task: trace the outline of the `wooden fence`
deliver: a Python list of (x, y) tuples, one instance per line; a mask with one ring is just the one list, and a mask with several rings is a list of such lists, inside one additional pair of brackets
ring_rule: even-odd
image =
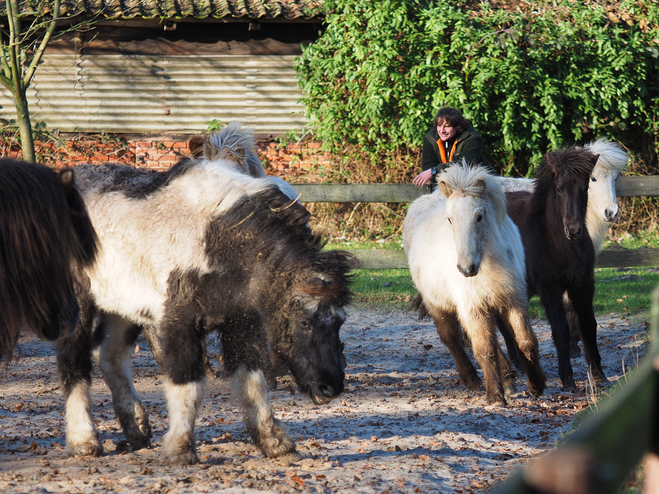
[[(301, 194), (301, 202), (351, 202), (408, 203), (426, 193), (427, 187), (418, 188), (411, 184), (294, 184), (295, 189)], [(599, 267), (659, 266), (659, 249), (638, 249), (636, 250), (607, 250), (600, 253), (595, 263)], [(355, 250), (354, 254), (360, 260), (362, 269), (408, 268), (407, 261), (403, 251), (387, 250)], [(617, 196), (622, 197), (645, 196), (659, 196), (659, 176), (642, 176), (638, 177), (619, 177), (617, 184)]]
[(656, 494), (659, 473), (659, 287), (654, 291), (651, 330), (653, 340), (649, 349), (636, 368), (608, 398), (598, 403), (596, 411), (554, 451), (531, 462), (523, 471), (516, 474), (507, 481), (495, 487), (491, 494), (592, 494), (613, 494), (618, 492), (630, 473), (648, 453), (645, 471), (646, 485), (655, 483), (653, 489), (646, 487), (645, 494)]

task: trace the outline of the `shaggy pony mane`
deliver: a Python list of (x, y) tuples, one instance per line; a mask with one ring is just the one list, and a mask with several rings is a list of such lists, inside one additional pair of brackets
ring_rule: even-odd
[(620, 172), (625, 169), (628, 163), (628, 155), (617, 143), (609, 141), (605, 138), (601, 138), (596, 141), (589, 143), (587, 147), (581, 148), (587, 150), (594, 154), (599, 154), (599, 158), (596, 166), (600, 166), (606, 170)]
[[(321, 297), (331, 304), (344, 305), (349, 302), (351, 276), (347, 273), (356, 266), (355, 258), (342, 251), (321, 251), (326, 242), (311, 230), (308, 225), (311, 214), (298, 202), (289, 198), (274, 185), (270, 185), (254, 194), (242, 196), (229, 210), (214, 218), (205, 240), (208, 249), (214, 252), (225, 252), (233, 257), (233, 252), (258, 248), (259, 255), (268, 260), (269, 265), (277, 265), (285, 272), (300, 272), (306, 270), (310, 270), (319, 274), (319, 279), (312, 282), (304, 281), (297, 287), (304, 293)], [(231, 230), (240, 227), (240, 235), (231, 235)], [(228, 240), (232, 245), (224, 245)]]
[(450, 190), (450, 194), (456, 194), (465, 196), (484, 197), (492, 206), (492, 208), (496, 213), (497, 224), (501, 224), (505, 221), (506, 215), (506, 196), (496, 176), (486, 168), (479, 166), (469, 166), (464, 159), (461, 163), (457, 163), (447, 168), (441, 173), (437, 179), (438, 183), (443, 183)]
[(231, 122), (220, 131), (211, 133), (207, 138), (203, 145), (203, 158), (209, 161), (224, 160), (229, 160), (238, 164), (239, 170), (253, 177), (258, 178), (265, 176), (265, 171), (261, 162), (255, 152), (255, 141), (251, 129), (243, 129), (241, 123), (237, 122)]
[(534, 192), (531, 199), (531, 211), (535, 214), (541, 213), (546, 210), (547, 198), (551, 189), (555, 184), (555, 177), (567, 177), (567, 180), (585, 180), (586, 186), (597, 161), (595, 158), (598, 155), (587, 149), (573, 146), (566, 149), (547, 153), (541, 164), (537, 170), (535, 186)]

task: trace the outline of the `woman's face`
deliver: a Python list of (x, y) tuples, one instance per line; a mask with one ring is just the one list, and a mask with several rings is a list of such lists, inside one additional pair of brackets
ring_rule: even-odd
[(453, 127), (452, 125), (445, 121), (440, 121), (437, 125), (437, 131), (440, 139), (444, 142), (456, 136), (457, 134), (457, 128)]

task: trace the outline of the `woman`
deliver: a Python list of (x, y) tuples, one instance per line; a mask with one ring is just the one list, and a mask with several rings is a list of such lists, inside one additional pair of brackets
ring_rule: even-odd
[(478, 164), (493, 169), (483, 152), (483, 141), (479, 133), (471, 126), (467, 122), (459, 111), (448, 106), (439, 110), (433, 121), (433, 126), (424, 137), (422, 157), (422, 172), (413, 179), (413, 183), (419, 187), (424, 185), (451, 162), (456, 162), (464, 158), (468, 164)]

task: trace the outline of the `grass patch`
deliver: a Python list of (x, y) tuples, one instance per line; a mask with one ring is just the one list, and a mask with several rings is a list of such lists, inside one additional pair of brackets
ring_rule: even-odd
[[(596, 291), (593, 305), (596, 316), (601, 317), (616, 315), (634, 317), (649, 321), (650, 315), (652, 291), (659, 283), (659, 268), (597, 268), (595, 273), (596, 283)], [(367, 270), (355, 270), (353, 279), (354, 305), (362, 308), (388, 311), (406, 309), (409, 301), (417, 292), (407, 269)], [(530, 317), (544, 320), (545, 314), (538, 297), (533, 297), (530, 302), (529, 309)], [(362, 244), (358, 248), (364, 248)]]

